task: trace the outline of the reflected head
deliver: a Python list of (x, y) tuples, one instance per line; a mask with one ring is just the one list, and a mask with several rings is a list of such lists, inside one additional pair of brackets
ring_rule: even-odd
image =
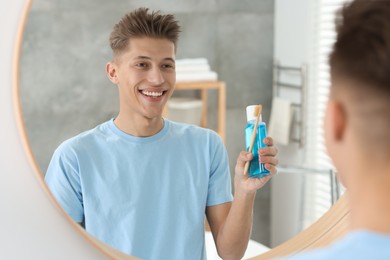
[(179, 37), (180, 29), (178, 22), (173, 15), (169, 14), (164, 15), (157, 11), (151, 11), (150, 13), (148, 8), (139, 8), (123, 16), (119, 22), (114, 26), (109, 38), (110, 46), (115, 56), (120, 54), (127, 49), (130, 38), (137, 38), (148, 37), (153, 38), (166, 39), (174, 43), (176, 50), (176, 45)]
[(361, 138), (369, 141), (371, 146), (378, 148), (382, 147), (386, 149), (387, 154), (390, 154), (390, 100), (390, 0), (356, 0), (340, 9), (336, 22), (337, 38), (330, 56), (331, 75), (332, 79), (331, 98), (340, 100), (345, 106), (345, 112), (351, 125)]

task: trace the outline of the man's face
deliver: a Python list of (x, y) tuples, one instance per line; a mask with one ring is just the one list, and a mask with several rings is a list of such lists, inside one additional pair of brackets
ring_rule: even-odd
[(123, 53), (118, 55), (113, 63), (106, 69), (112, 82), (118, 85), (120, 100), (120, 112), (128, 116), (138, 118), (138, 116), (150, 119), (161, 117), (164, 107), (168, 99), (172, 94), (176, 80), (175, 67), (175, 47), (173, 43), (167, 39), (143, 38), (134, 38), (130, 39), (128, 49)]

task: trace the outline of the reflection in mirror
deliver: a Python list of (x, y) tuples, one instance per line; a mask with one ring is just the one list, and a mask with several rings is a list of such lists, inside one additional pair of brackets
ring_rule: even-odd
[[(183, 29), (179, 42), (177, 58), (189, 58), (206, 57), (213, 70), (218, 72), (218, 78), (227, 83), (227, 101), (228, 107), (226, 144), (231, 158), (231, 169), (235, 164), (237, 153), (244, 148), (245, 106), (249, 104), (260, 103), (264, 105), (263, 117), (267, 121), (271, 99), (273, 31), (273, 1), (266, 1), (242, 4), (204, 1), (177, 1), (170, 6), (161, 6), (154, 1), (130, 4), (126, 1), (119, 1), (114, 5), (105, 1), (89, 1), (76, 8), (71, 2), (39, 1), (33, 1), (24, 37), (21, 66), (21, 94), (24, 117), (32, 148), (43, 173), (46, 169), (55, 148), (66, 139), (116, 116), (118, 112), (118, 99), (116, 87), (110, 83), (105, 74), (105, 63), (111, 59), (111, 51), (108, 44), (108, 37), (113, 25), (123, 14), (124, 10), (130, 10), (140, 6), (147, 6), (167, 12), (175, 13)], [(269, 184), (257, 194), (255, 210), (257, 215), (254, 225), (253, 239), (267, 245), (269, 238)], [(209, 126), (215, 128), (215, 98), (210, 91), (209, 102)], [(230, 23), (233, 18), (236, 22)]]
[[(119, 109), (117, 88), (109, 82), (105, 74), (105, 63), (111, 59), (111, 51), (108, 44), (108, 36), (113, 26), (125, 12), (141, 6), (147, 6), (153, 9), (159, 9), (166, 13), (174, 13), (180, 22), (182, 30), (178, 46), (177, 58), (189, 58), (206, 57), (212, 70), (218, 72), (218, 79), (226, 82), (227, 90), (226, 146), (230, 157), (230, 167), (233, 171), (237, 154), (244, 148), (245, 105), (259, 103), (264, 107), (263, 120), (268, 123), (272, 98), (272, 70), (274, 50), (274, 32), (275, 5), (274, 1), (245, 1), (238, 3), (234, 1), (174, 1), (169, 4), (155, 1), (117, 1), (114, 5), (106, 1), (85, 1), (76, 4), (68, 1), (51, 1), (37, 0), (33, 2), (25, 33), (21, 59), (21, 95), (23, 114), (32, 149), (43, 172), (45, 172), (54, 150), (63, 141), (79, 133), (117, 116)], [(282, 241), (271, 244), (271, 193), (271, 185), (266, 185), (257, 193), (254, 211), (254, 222), (252, 238), (267, 246), (274, 246)], [(210, 92), (208, 125), (212, 128), (216, 129), (216, 96)], [(197, 92), (190, 95), (197, 96)]]

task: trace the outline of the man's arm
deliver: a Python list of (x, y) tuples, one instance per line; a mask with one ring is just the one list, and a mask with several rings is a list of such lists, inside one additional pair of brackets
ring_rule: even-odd
[(64, 210), (76, 223), (80, 223), (84, 222), (84, 211), (82, 199), (81, 183), (79, 173), (76, 169), (78, 168), (78, 160), (70, 149), (62, 144), (54, 153), (47, 170), (45, 177), (45, 182), (53, 196)]
[(272, 138), (266, 138), (265, 142), (269, 147), (258, 150), (261, 156), (261, 162), (265, 163), (265, 167), (271, 172), (271, 175), (264, 177), (260, 179), (256, 178), (249, 178), (248, 175), (244, 175), (244, 169), (245, 163), (253, 158), (253, 154), (246, 152), (241, 152), (237, 160), (235, 169), (234, 188), (234, 199), (232, 203), (227, 203), (206, 207), (206, 214), (215, 242), (219, 256), (225, 260), (232, 259), (241, 259), (245, 253), (251, 233), (253, 216), (253, 207), (257, 189), (263, 187), (276, 172), (276, 166), (278, 161), (275, 157), (277, 150), (273, 145)]

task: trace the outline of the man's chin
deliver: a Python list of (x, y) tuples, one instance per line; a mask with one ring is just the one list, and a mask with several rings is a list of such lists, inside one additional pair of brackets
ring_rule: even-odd
[(149, 112), (144, 114), (144, 117), (149, 120), (158, 120), (162, 118), (163, 118), (163, 111), (161, 110), (159, 111), (152, 111), (154, 112), (148, 111)]

